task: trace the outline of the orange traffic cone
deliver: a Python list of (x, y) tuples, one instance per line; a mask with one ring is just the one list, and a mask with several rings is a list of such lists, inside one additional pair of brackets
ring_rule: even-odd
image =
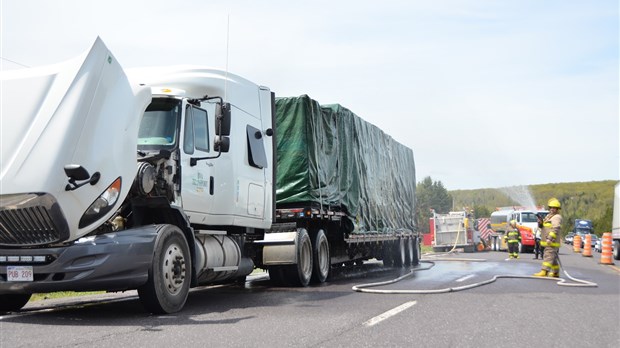
[(602, 242), (602, 248), (600, 264), (614, 264), (612, 260), (612, 234), (609, 232), (605, 232), (607, 233), (603, 233)]
[(584, 246), (582, 254), (582, 256), (587, 257), (592, 257), (591, 237), (591, 235), (590, 234), (586, 234), (585, 237)]
[(573, 250), (574, 252), (579, 253), (581, 249), (581, 236), (577, 234), (575, 234), (573, 238)]

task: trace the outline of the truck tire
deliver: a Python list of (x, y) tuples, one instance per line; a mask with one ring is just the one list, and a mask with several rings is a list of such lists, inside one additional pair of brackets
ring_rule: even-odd
[(17, 311), (24, 307), (30, 299), (31, 294), (2, 294), (0, 297), (0, 313), (5, 312), (10, 312)]
[(302, 286), (304, 287), (309, 285), (311, 279), (313, 268), (313, 258), (312, 243), (307, 231), (303, 228), (299, 228), (298, 231), (296, 249), (297, 263), (286, 267), (286, 276), (288, 283), (297, 286)]
[(394, 255), (393, 248), (394, 250), (393, 243), (391, 242), (383, 242), (382, 249), (383, 247), (382, 254), (382, 260), (384, 267), (393, 267), (394, 265)]
[(419, 265), (420, 260), (421, 256), (421, 246), (418, 238), (417, 237), (413, 237), (414, 248), (413, 250), (411, 266), (415, 266)]
[(397, 267), (402, 267), (405, 265), (406, 259), (405, 242), (404, 238), (399, 238), (397, 242), (395, 243), (394, 254), (394, 266)]
[(316, 283), (324, 283), (329, 275), (331, 264), (329, 245), (327, 237), (322, 229), (319, 229), (315, 235), (312, 243), (313, 247), (313, 264), (312, 281)]
[(161, 314), (178, 312), (183, 308), (188, 296), (191, 277), (191, 261), (189, 249), (186, 238), (177, 226), (164, 224), (155, 226), (158, 233), (156, 238), (153, 259), (149, 270), (147, 283), (138, 288), (139, 297), (144, 307), (149, 311), (155, 314)]
[(413, 265), (415, 265), (414, 262), (415, 253), (414, 246), (414, 242), (415, 238), (414, 237), (410, 237), (406, 239), (406, 259), (405, 266), (409, 267)]
[(620, 260), (620, 241), (616, 240), (615, 239), (612, 243), (613, 249), (613, 256), (615, 260)]

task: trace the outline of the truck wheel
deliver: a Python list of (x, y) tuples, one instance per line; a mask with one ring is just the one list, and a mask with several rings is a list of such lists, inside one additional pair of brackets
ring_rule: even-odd
[(411, 259), (411, 266), (416, 266), (419, 264), (421, 255), (421, 246), (419, 241), (417, 237), (413, 237), (415, 238), (412, 238), (414, 246), (413, 251), (413, 253)]
[(313, 267), (313, 259), (312, 244), (309, 236), (305, 228), (299, 228), (298, 230), (297, 243), (296, 248), (297, 264), (288, 266), (286, 270), (288, 283), (295, 285), (307, 287), (311, 279)]
[(397, 267), (402, 267), (405, 265), (406, 259), (405, 242), (404, 238), (399, 238), (395, 245), (394, 254), (394, 266)]
[(191, 276), (191, 262), (188, 244), (182, 232), (178, 227), (171, 225), (156, 225), (158, 234), (156, 239), (153, 260), (149, 270), (147, 283), (138, 288), (139, 298), (146, 309), (155, 314), (171, 313), (180, 311), (183, 307), (188, 296)]
[(394, 265), (394, 261), (393, 244), (390, 242), (384, 242), (383, 245), (382, 256), (382, 260), (384, 267), (393, 267)]
[(614, 240), (612, 244), (613, 248), (613, 255), (615, 260), (620, 260), (620, 243), (618, 240)]
[(405, 253), (406, 259), (405, 266), (409, 267), (410, 266), (414, 265), (414, 259), (415, 255), (414, 246), (414, 237), (410, 237), (406, 239), (405, 244)]
[(521, 254), (525, 253), (525, 248), (521, 242), (519, 242), (518, 245), (518, 250), (519, 254)]
[(24, 307), (30, 299), (31, 294), (2, 294), (0, 297), (0, 313), (4, 312), (8, 312), (17, 311)]
[(324, 283), (328, 277), (331, 265), (330, 252), (329, 247), (329, 243), (327, 237), (322, 229), (317, 231), (317, 232), (313, 241), (313, 265), (312, 280), (313, 282)]

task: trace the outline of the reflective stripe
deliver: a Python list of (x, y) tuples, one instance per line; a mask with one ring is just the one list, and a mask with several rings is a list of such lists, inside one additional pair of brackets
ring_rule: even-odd
[(551, 265), (550, 267), (554, 270), (558, 270), (560, 269), (559, 265)]
[(543, 225), (545, 227), (552, 227), (552, 223), (550, 222), (544, 222)]
[(543, 246), (545, 247), (549, 244), (545, 241), (540, 241), (540, 246)]
[(517, 243), (520, 241), (516, 240), (508, 240), (507, 243)]
[(552, 232), (549, 233), (549, 236), (554, 239), (557, 237), (556, 233), (552, 231)]
[[(552, 242), (550, 243), (546, 243), (545, 247), (546, 246), (550, 246), (553, 247), (558, 248), (562, 245), (561, 244), (556, 242)], [(542, 246), (542, 243), (541, 244)]]
[(543, 262), (542, 265), (544, 267), (552, 267), (553, 265), (551, 263), (547, 262)]

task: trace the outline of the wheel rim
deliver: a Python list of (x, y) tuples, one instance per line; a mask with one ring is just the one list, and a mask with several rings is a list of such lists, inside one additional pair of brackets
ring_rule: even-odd
[(329, 252), (327, 243), (327, 239), (325, 237), (321, 238), (321, 239), (318, 252), (319, 266), (320, 273), (323, 275), (326, 275), (329, 269), (329, 263), (328, 256)]
[(176, 294), (181, 291), (186, 275), (186, 267), (184, 255), (179, 245), (175, 244), (171, 244), (166, 250), (162, 264), (162, 273), (165, 287), (170, 294)]
[(300, 256), (301, 260), (299, 261), (302, 273), (306, 276), (310, 275), (312, 271), (312, 266), (311, 262), (312, 256), (312, 248), (309, 239), (308, 239), (306, 240), (305, 240), (300, 251)]

